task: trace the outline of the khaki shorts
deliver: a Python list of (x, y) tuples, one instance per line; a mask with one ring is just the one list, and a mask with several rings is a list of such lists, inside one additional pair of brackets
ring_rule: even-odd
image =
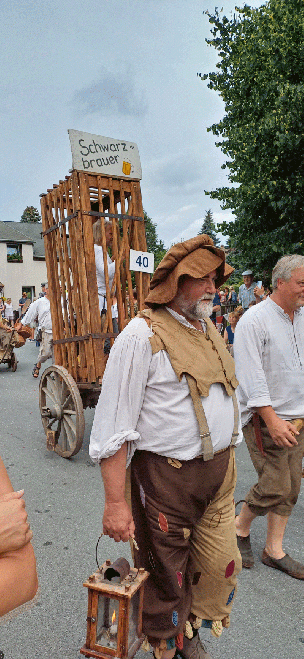
[(271, 511), (281, 516), (289, 516), (297, 500), (301, 485), (302, 469), (302, 459), (304, 451), (304, 428), (297, 437), (298, 445), (291, 447), (278, 447), (273, 441), (265, 424), (261, 420), (261, 432), (265, 457), (259, 450), (256, 444), (254, 428), (251, 420), (243, 429), (243, 431), (252, 462), (257, 472), (259, 478), (257, 482), (248, 493), (245, 499), (251, 511), (258, 516), (264, 515)]
[(47, 360), (51, 358), (53, 362), (53, 341), (52, 334), (47, 332), (43, 329), (42, 330), (42, 339), (38, 356), (37, 362), (39, 363), (43, 363)]

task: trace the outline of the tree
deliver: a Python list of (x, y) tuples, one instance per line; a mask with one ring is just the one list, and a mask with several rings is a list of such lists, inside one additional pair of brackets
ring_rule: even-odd
[(202, 226), (199, 232), (198, 231), (198, 235), (205, 234), (206, 234), (213, 239), (214, 245), (218, 247), (220, 245), (220, 241), (217, 237), (217, 229), (215, 224), (213, 220), (213, 215), (211, 209), (209, 209), (209, 210), (205, 212), (205, 218)]
[(222, 209), (231, 208), (236, 217), (235, 222), (221, 224), (221, 232), (225, 235), (230, 235), (232, 247), (240, 253), (244, 267), (252, 266), (261, 271), (271, 269), (281, 255), (292, 252), (304, 253), (303, 232), (304, 206), (304, 60), (303, 56), (304, 36), (304, 3), (300, 0), (269, 0), (262, 6), (255, 9), (245, 6), (230, 19), (215, 10), (214, 16), (208, 13), (212, 36), (207, 42), (216, 49), (219, 55), (217, 71), (202, 75), (201, 79), (208, 79), (208, 87), (219, 92), (225, 104), (225, 114), (223, 119), (209, 128), (215, 136), (221, 136), (221, 140), (216, 143), (228, 158), (223, 167), (229, 170), (228, 178), (231, 184), (206, 193), (221, 201)]
[(41, 222), (41, 217), (38, 211), (35, 207), (31, 206), (28, 206), (24, 211), (21, 217), (21, 222)]
[(144, 212), (145, 227), (147, 244), (147, 251), (154, 253), (154, 267), (156, 268), (164, 256), (167, 251), (162, 240), (159, 240), (157, 234), (156, 229), (156, 225), (147, 214), (148, 213)]

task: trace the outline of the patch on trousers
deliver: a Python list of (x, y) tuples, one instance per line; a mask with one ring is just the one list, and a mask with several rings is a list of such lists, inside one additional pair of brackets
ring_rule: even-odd
[(175, 641), (175, 646), (178, 648), (176, 649), (182, 650), (183, 648), (183, 633), (180, 633), (176, 636)]
[(162, 531), (167, 533), (169, 529), (168, 523), (166, 518), (164, 514), (160, 512), (158, 517), (159, 525), (159, 526)]
[(175, 646), (175, 638), (173, 637), (174, 638), (166, 639), (166, 642), (167, 650), (172, 650)]
[(231, 592), (229, 596), (227, 601), (226, 606), (230, 604), (234, 596), (235, 592), (235, 587)]
[(191, 533), (190, 529), (186, 528), (183, 528), (184, 539), (187, 540), (188, 540), (191, 534)]
[(155, 570), (155, 565), (152, 553), (150, 549), (148, 551), (148, 556), (150, 564), (153, 570)]
[(192, 585), (196, 586), (198, 583), (201, 576), (201, 572), (195, 572), (193, 577), (192, 584)]
[(140, 496), (141, 502), (144, 508), (145, 506), (145, 493), (143, 488), (141, 484), (140, 484), (139, 488), (140, 492)]
[(209, 528), (217, 528), (219, 525), (221, 520), (222, 512), (223, 511), (217, 511), (210, 520), (209, 523)]
[(174, 626), (177, 626), (178, 624), (178, 613), (177, 611), (173, 611), (172, 616), (172, 622)]
[(182, 588), (183, 578), (182, 573), (179, 571), (176, 572), (176, 573), (179, 587)]
[(235, 567), (235, 561), (233, 560), (227, 565), (225, 573), (225, 578), (229, 578), (233, 574)]

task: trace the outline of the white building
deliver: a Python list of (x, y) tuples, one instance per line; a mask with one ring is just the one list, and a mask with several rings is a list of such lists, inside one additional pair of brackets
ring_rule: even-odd
[(3, 286), (2, 291), (0, 289), (0, 294), (6, 297), (11, 297), (14, 310), (19, 310), (19, 300), (22, 296), (23, 291), (27, 293), (28, 297), (32, 300), (38, 296), (41, 291), (41, 284), (47, 282), (47, 276), (43, 238), (41, 237), (42, 227), (41, 223), (0, 222), (0, 287)]

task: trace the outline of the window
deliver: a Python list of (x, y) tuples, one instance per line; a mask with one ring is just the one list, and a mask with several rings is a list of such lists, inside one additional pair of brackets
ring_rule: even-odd
[(23, 262), (22, 255), (22, 244), (18, 243), (7, 243), (7, 261), (10, 262)]

